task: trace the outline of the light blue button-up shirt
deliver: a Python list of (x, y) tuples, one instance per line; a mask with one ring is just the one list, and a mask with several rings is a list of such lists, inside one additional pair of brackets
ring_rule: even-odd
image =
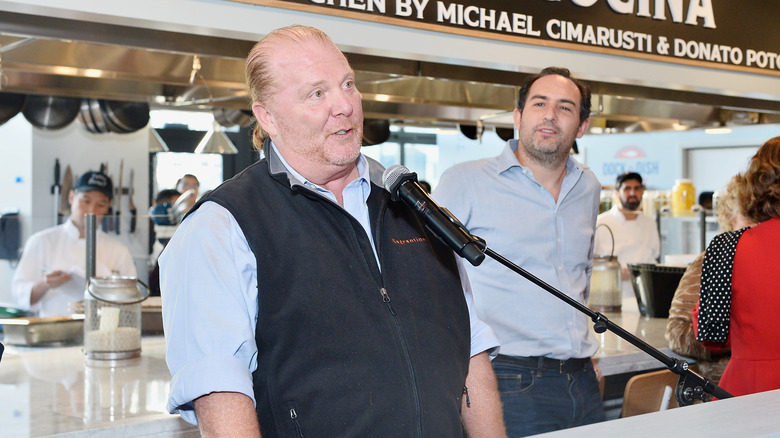
[[(255, 401), (251, 373), (256, 370), (258, 350), (254, 339), (258, 312), (256, 259), (235, 219), (225, 208), (213, 202), (206, 202), (184, 220), (160, 257), (163, 319), (167, 347), (166, 360), (173, 377), (167, 409), (193, 424), (197, 424), (192, 402), (195, 398), (217, 391), (243, 393)], [(370, 191), (370, 164), (362, 154), (357, 163), (359, 178), (348, 184), (342, 193), (345, 209), (359, 221), (373, 244), (367, 202)], [(491, 328), (477, 317), (470, 286), (463, 265), (459, 260), (459, 266), (470, 317), (472, 356), (487, 350), (497, 354), (498, 342)], [(320, 194), (336, 201), (334, 194), (309, 182), (287, 164), (273, 147), (274, 160), (280, 160), (292, 178)]]
[[(592, 258), (593, 237), (599, 203), (600, 183), (591, 171), (569, 156), (558, 201), (535, 179), (532, 170), (521, 165), (515, 155), (518, 140), (510, 140), (500, 156), (460, 164), (448, 169), (442, 176), (434, 194), (437, 203), (451, 211), (473, 234), (486, 240), (488, 247), (583, 304), (587, 301)], [(587, 316), (492, 259), (488, 257), (479, 267), (466, 266), (472, 285), (478, 315), (493, 328), (500, 341), (502, 354), (521, 356), (545, 356), (558, 359), (590, 357), (598, 350), (598, 343), (590, 328)]]

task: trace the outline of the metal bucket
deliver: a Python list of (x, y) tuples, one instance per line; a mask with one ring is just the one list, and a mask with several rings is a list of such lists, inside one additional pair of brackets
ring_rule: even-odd
[(149, 296), (149, 287), (134, 277), (109, 276), (111, 277), (91, 277), (87, 286), (84, 302), (85, 319), (84, 324), (84, 347), (88, 359), (107, 360), (129, 359), (140, 356), (141, 350), (142, 312), (141, 302)]

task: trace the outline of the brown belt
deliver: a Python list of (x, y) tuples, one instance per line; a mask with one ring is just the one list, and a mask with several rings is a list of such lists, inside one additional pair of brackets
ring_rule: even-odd
[(524, 367), (558, 371), (561, 373), (569, 373), (582, 370), (587, 363), (592, 359), (589, 358), (572, 358), (564, 360), (555, 359), (544, 357), (534, 357), (512, 356), (503, 355), (499, 354), (496, 358), (511, 362)]

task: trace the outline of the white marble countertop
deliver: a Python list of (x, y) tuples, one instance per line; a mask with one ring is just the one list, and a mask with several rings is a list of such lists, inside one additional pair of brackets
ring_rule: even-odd
[(7, 346), (0, 365), (0, 435), (16, 438), (58, 436), (69, 437), (84, 436), (115, 437), (200, 437), (197, 429), (180, 419), (179, 415), (171, 415), (166, 412), (165, 407), (169, 391), (170, 374), (164, 360), (165, 345), (162, 336), (142, 338), (142, 356), (113, 367), (106, 363), (87, 364), (82, 346), (60, 347), (27, 347)]
[[(665, 368), (664, 364), (610, 331), (601, 334), (595, 333), (600, 342), (600, 348), (594, 357), (597, 359), (602, 375), (606, 376), (661, 368)], [(639, 312), (635, 297), (624, 295), (621, 313), (603, 313), (610, 321), (631, 333), (668, 356), (683, 359), (691, 363), (695, 360), (678, 356), (670, 350), (664, 336), (667, 320), (666, 318), (653, 318), (642, 316)]]
[[(0, 367), (0, 435), (12, 437), (81, 436), (120, 437), (198, 437), (197, 429), (181, 420), (179, 416), (167, 414), (165, 406), (169, 392), (170, 374), (164, 361), (165, 347), (163, 336), (143, 337), (141, 357), (113, 367), (101, 362), (86, 364), (82, 346), (58, 347), (29, 347), (7, 346)], [(663, 364), (610, 332), (597, 335), (602, 345), (596, 356), (603, 375), (610, 375), (661, 368)], [(663, 336), (667, 319), (642, 317), (638, 312), (635, 298), (629, 297), (624, 299), (622, 312), (605, 314), (610, 320), (665, 353), (670, 354)]]
[(701, 437), (730, 437), (751, 438), (755, 437), (774, 438), (780, 437), (780, 418), (777, 414), (780, 410), (780, 390), (776, 390), (694, 405), (620, 419), (543, 434), (536, 436), (547, 438), (616, 437), (647, 438), (656, 438), (660, 436)]

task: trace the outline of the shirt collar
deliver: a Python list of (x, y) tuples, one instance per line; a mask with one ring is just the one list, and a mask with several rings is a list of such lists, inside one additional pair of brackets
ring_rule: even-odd
[[(302, 185), (316, 192), (324, 194), (331, 194), (331, 192), (311, 182), (289, 165), (280, 153), (274, 143), (270, 142), (273, 154), (269, 154), (276, 158), (287, 173), (290, 178), (291, 185)], [(349, 183), (346, 187), (353, 187), (358, 185), (362, 186), (362, 194), (365, 202), (370, 194), (370, 174), (371, 166), (365, 156), (361, 153), (358, 158), (356, 164), (359, 175), (356, 179)], [(281, 169), (277, 166), (270, 165), (276, 167), (277, 173)]]
[[(532, 170), (522, 165), (517, 158), (516, 152), (520, 142), (516, 139), (511, 139), (507, 141), (506, 146), (498, 157), (497, 173), (501, 173), (510, 169), (513, 167), (519, 167), (522, 169), (528, 169), (528, 172), (522, 172), (534, 180)], [(582, 164), (569, 155), (566, 165), (566, 175), (564, 179), (574, 177), (576, 180), (582, 173), (584, 168)]]
[(69, 219), (64, 223), (63, 224), (64, 229), (68, 236), (75, 239), (79, 239), (80, 238), (80, 234), (78, 229), (74, 223), (73, 222), (71, 218), (67, 218)]
[[(624, 222), (626, 221), (626, 218), (619, 209), (619, 207), (617, 204), (613, 205), (609, 211), (612, 216), (618, 220)], [(620, 202), (619, 200), (616, 202)]]
[(502, 151), (498, 157), (498, 166), (497, 170), (499, 174), (514, 167), (526, 168), (520, 164), (515, 154), (518, 146), (518, 139), (511, 139), (507, 141), (505, 148)]
[[(79, 230), (73, 222), (70, 216), (64, 223), (60, 225), (64, 229), (68, 236), (74, 239), (81, 239)], [(104, 233), (100, 226), (101, 222), (102, 216), (97, 218), (96, 223), (96, 236)]]

